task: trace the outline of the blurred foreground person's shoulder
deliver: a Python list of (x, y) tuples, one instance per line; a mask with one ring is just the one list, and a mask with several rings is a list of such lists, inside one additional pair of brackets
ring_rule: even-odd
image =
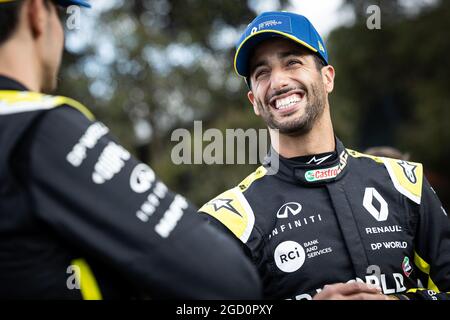
[(82, 104), (69, 98), (42, 94), (54, 90), (64, 42), (63, 29), (57, 13), (57, 6), (74, 4), (88, 6), (86, 1), (76, 0), (70, 1), (26, 0), (0, 2), (0, 238), (0, 299), (87, 299), (132, 298), (237, 299), (256, 299), (260, 297), (260, 281), (256, 270), (232, 239), (212, 228), (195, 214), (196, 209), (183, 197), (170, 191), (156, 176), (150, 167), (134, 158), (111, 134), (109, 129), (92, 115)]

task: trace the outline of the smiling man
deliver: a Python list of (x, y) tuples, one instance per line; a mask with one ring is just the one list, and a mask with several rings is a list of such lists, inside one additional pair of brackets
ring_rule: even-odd
[(272, 142), (272, 149), (264, 164), (237, 186), (223, 193), (203, 206), (200, 211), (214, 225), (233, 234), (243, 249), (256, 265), (263, 281), (265, 298), (306, 299), (448, 299), (450, 287), (450, 224), (446, 213), (435, 193), (423, 175), (422, 164), (366, 155), (345, 148), (343, 144), (334, 134), (328, 97), (333, 90), (335, 71), (329, 63), (325, 45), (315, 28), (304, 16), (286, 12), (268, 12), (262, 14), (250, 23), (238, 42), (235, 58), (235, 68), (238, 75), (244, 77), (249, 88), (248, 96), (255, 114), (263, 119), (269, 128)]

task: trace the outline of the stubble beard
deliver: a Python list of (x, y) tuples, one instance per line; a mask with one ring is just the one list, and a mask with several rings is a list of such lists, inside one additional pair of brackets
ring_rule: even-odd
[(308, 100), (302, 115), (295, 119), (286, 121), (279, 121), (275, 119), (270, 106), (264, 107), (261, 101), (257, 101), (257, 105), (260, 112), (261, 116), (269, 128), (278, 130), (279, 133), (291, 136), (299, 136), (304, 135), (311, 131), (314, 125), (323, 113), (326, 103), (326, 99), (325, 90), (317, 83), (313, 83), (310, 88), (306, 93), (305, 98)]

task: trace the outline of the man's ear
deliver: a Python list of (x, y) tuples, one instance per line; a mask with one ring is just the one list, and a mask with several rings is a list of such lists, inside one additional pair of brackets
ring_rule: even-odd
[(333, 91), (334, 85), (335, 69), (330, 65), (326, 65), (328, 66), (324, 66), (321, 71), (323, 80), (324, 86), (327, 92), (330, 93)]
[(24, 6), (25, 14), (27, 17), (29, 26), (32, 34), (34, 38), (38, 38), (44, 31), (46, 25), (46, 21), (48, 12), (48, 8), (46, 6), (44, 2), (46, 0), (30, 0), (25, 2)]
[(253, 107), (254, 113), (258, 116), (260, 115), (258, 107), (256, 101), (255, 97), (252, 91), (250, 90), (247, 95), (249, 100), (251, 103)]

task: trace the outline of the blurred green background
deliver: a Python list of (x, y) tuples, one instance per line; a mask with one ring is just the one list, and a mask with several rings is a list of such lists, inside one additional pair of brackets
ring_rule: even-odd
[[(178, 142), (171, 142), (171, 133), (178, 128), (193, 129), (194, 120), (203, 120), (203, 129), (264, 128), (262, 121), (254, 115), (246, 96), (247, 91), (244, 82), (233, 73), (234, 43), (246, 25), (261, 11), (276, 9), (295, 10), (299, 13), (309, 15), (299, 10), (298, 1), (182, 0), (92, 0), (95, 10), (81, 12), (79, 30), (67, 30), (65, 59), (60, 76), (59, 94), (73, 97), (88, 106), (100, 120), (107, 124), (121, 143), (143, 161), (150, 164), (171, 189), (183, 194), (199, 206), (226, 189), (234, 186), (255, 169), (258, 165), (175, 165), (171, 160), (171, 150)], [(330, 62), (336, 69), (335, 90), (329, 98), (336, 132), (347, 147), (361, 151), (372, 146), (391, 146), (410, 154), (410, 160), (424, 163), (427, 176), (448, 210), (450, 201), (450, 88), (449, 84), (450, 68), (450, 1), (413, 1), (406, 6), (404, 1), (361, 1), (342, 0), (340, 6), (351, 18), (327, 34), (325, 40), (330, 57)], [(381, 10), (381, 29), (369, 30), (366, 25), (368, 5), (377, 4)], [(300, 1), (312, 9), (321, 1)], [(321, 18), (325, 22), (332, 17), (325, 12)], [(344, 18), (342, 11), (334, 19)]]

